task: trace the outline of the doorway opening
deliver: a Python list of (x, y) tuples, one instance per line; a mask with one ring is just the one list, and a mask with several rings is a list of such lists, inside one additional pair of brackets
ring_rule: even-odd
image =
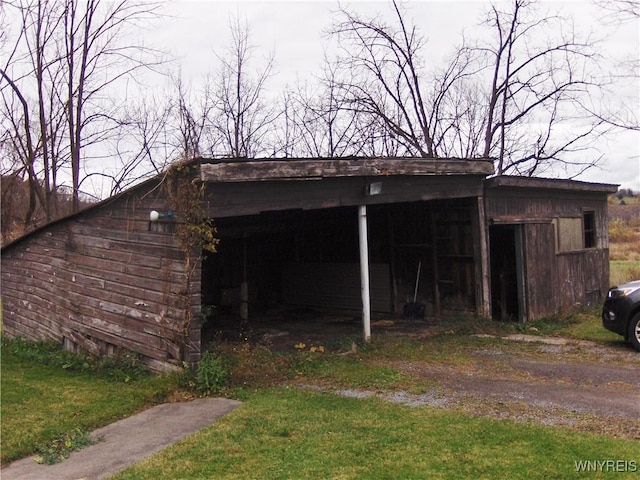
[[(220, 240), (217, 253), (206, 256), (202, 263), (201, 282), (202, 306), (206, 320), (202, 328), (203, 337), (215, 335), (224, 330), (231, 338), (244, 337), (244, 331), (279, 333), (285, 323), (287, 332), (311, 328), (327, 330), (334, 325), (361, 328), (362, 296), (356, 207), (345, 206), (313, 210), (294, 209), (262, 212), (255, 215), (217, 218), (215, 222)], [(397, 327), (416, 321), (436, 321), (441, 316), (475, 311), (475, 267), (472, 201), (467, 198), (374, 205), (367, 206), (371, 313), (374, 321), (384, 321)], [(415, 306), (417, 314), (405, 315), (405, 305)]]
[(490, 230), (491, 293), (492, 319), (504, 321), (525, 321), (525, 308), (523, 260), (522, 235), (522, 229), (520, 225), (491, 225)]

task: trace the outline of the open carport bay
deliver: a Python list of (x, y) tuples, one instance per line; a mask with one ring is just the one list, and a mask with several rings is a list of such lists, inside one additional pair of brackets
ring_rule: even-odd
[[(344, 324), (358, 323), (362, 310), (358, 233), (358, 207), (336, 207), (319, 210), (288, 210), (262, 213), (258, 215), (215, 219), (220, 240), (218, 252), (207, 256), (202, 267), (202, 296), (204, 309), (210, 318), (205, 327), (265, 325), (270, 322)], [(424, 307), (424, 315), (411, 315), (411, 320), (433, 319), (454, 312), (473, 312), (475, 308), (474, 255), (472, 228), (473, 203), (465, 199), (369, 206), (367, 211), (371, 307), (374, 322), (381, 319), (401, 320), (405, 305), (414, 302)]]

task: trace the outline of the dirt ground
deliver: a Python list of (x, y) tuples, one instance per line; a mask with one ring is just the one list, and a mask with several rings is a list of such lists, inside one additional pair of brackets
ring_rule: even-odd
[[(426, 397), (435, 399), (435, 406), (458, 409), (474, 414), (547, 425), (564, 426), (606, 435), (640, 440), (640, 355), (623, 343), (606, 345), (555, 338), (537, 337), (533, 340), (518, 335), (511, 338), (514, 342), (533, 341), (533, 350), (516, 354), (517, 349), (496, 347), (490, 350), (479, 350), (470, 354), (474, 362), (463, 369), (439, 365), (418, 365), (403, 361), (395, 366), (401, 370), (430, 380), (435, 384)], [(415, 403), (420, 400), (419, 396), (409, 399)]]
[[(531, 423), (560, 426), (612, 436), (640, 440), (640, 355), (621, 339), (617, 342), (599, 343), (552, 337), (509, 335), (506, 342), (490, 343), (491, 348), (468, 351), (464, 362), (420, 362), (396, 360), (386, 364), (417, 379), (422, 386), (419, 393), (396, 391), (346, 390), (339, 387), (305, 384), (300, 387), (333, 392), (340, 395), (358, 397), (375, 396), (387, 401), (413, 406), (427, 405), (439, 408), (459, 410), (471, 414)], [(357, 338), (363, 334), (360, 319), (349, 315), (328, 315), (310, 322), (301, 321), (306, 313), (311, 317), (315, 312), (296, 311), (296, 322), (261, 322), (244, 329), (239, 327), (230, 334), (267, 345), (270, 349), (291, 349), (300, 342), (310, 345), (330, 345), (337, 338)], [(372, 319), (372, 334), (423, 336), (433, 335), (433, 327), (424, 321), (396, 321)]]

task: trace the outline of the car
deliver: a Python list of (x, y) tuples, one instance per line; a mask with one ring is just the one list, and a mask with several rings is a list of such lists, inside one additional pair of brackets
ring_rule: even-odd
[(624, 336), (627, 341), (630, 341), (635, 350), (640, 351), (640, 280), (635, 280), (609, 289), (602, 311), (602, 321), (604, 328), (620, 335)]

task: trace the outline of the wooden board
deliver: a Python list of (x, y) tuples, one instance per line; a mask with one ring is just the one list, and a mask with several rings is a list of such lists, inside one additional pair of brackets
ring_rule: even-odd
[(396, 175), (449, 175), (480, 174), (484, 176), (494, 173), (492, 162), (483, 160), (405, 158), (375, 158), (341, 159), (304, 159), (245, 161), (233, 160), (207, 163), (203, 162), (200, 166), (201, 180), (207, 182), (246, 182), (302, 179), (307, 180), (337, 177), (384, 177)]

